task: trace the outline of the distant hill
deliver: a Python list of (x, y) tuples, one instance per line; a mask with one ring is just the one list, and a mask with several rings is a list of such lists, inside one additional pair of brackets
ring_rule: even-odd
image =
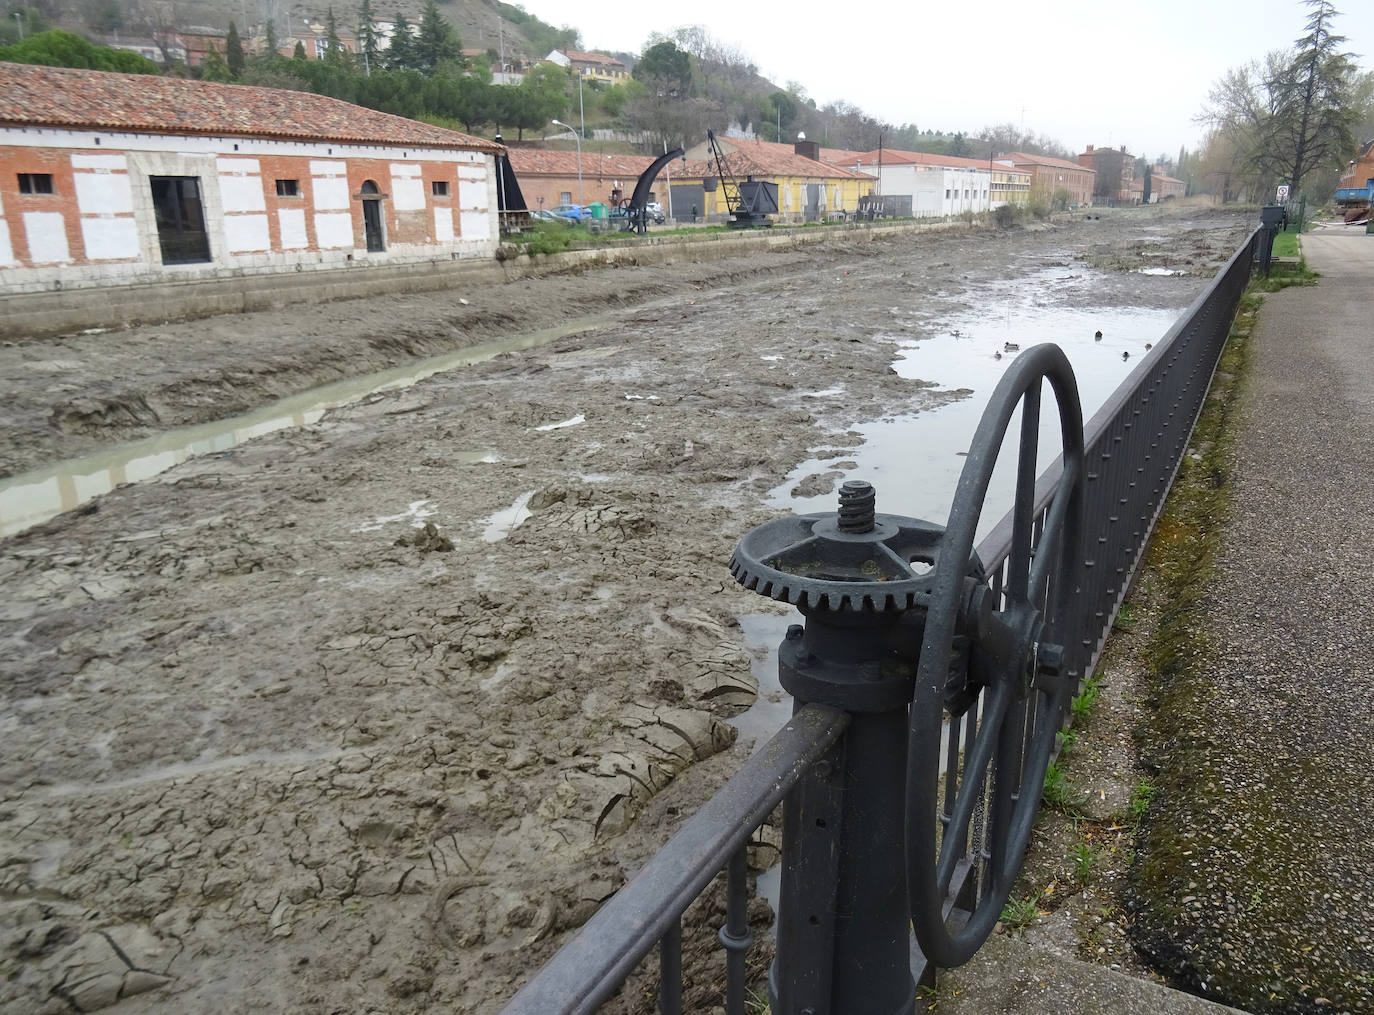
[[(543, 59), (551, 49), (575, 46), (576, 39), (512, 5), (496, 0), (437, 0), (440, 13), (457, 29), (464, 47), (503, 50), (508, 58)], [(255, 3), (225, 3), (221, 0), (175, 0), (175, 17), (181, 27), (200, 26), (226, 30), (232, 19), (244, 37), (258, 33), (268, 17), (272, 17), (279, 35), (288, 35), (290, 27), (306, 22), (323, 23), (331, 6), (341, 31), (354, 28), (359, 5), (356, 0), (296, 2), (285, 0), (259, 0)], [(400, 11), (414, 24), (419, 20), (425, 0), (373, 0), (372, 6), (375, 17), (390, 23)], [(122, 8), (126, 33), (137, 31), (141, 8), (153, 7), (147, 0), (98, 0), (102, 12), (117, 4)], [(53, 21), (81, 20), (97, 4), (97, 0), (59, 0), (51, 5), (61, 11)]]

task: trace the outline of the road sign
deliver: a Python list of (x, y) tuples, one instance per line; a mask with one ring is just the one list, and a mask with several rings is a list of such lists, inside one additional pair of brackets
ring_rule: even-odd
[(1289, 185), (1279, 185), (1277, 188), (1276, 202), (1281, 202), (1285, 201), (1289, 198), (1290, 190)]

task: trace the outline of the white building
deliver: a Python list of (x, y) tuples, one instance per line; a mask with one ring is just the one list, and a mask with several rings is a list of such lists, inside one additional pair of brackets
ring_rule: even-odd
[(500, 147), (484, 140), (308, 93), (137, 75), (0, 63), (0, 294), (332, 268), (494, 256), (498, 237), (495, 162)]

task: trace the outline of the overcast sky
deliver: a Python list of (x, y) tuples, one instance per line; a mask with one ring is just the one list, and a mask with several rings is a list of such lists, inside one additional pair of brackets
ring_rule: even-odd
[[(1110, 3), (1099, 0), (989, 0), (936, 4), (920, 0), (869, 0), (852, 5), (804, 3), (763, 8), (733, 0), (693, 0), (688, 4), (628, 3), (623, 0), (520, 0), (522, 7), (549, 23), (577, 27), (587, 48), (640, 52), (651, 31), (669, 32), (685, 24), (702, 24), (716, 39), (736, 45), (774, 82), (799, 81), (818, 104), (844, 99), (893, 124), (912, 122), (923, 128), (974, 133), (993, 123), (1011, 122), (1050, 136), (1076, 152), (1091, 144), (1125, 146), (1136, 155), (1176, 154), (1181, 145), (1195, 148), (1202, 132), (1193, 121), (1214, 82), (1229, 68), (1289, 45), (1302, 33), (1307, 8), (1294, 0), (1150, 0), (1144, 3)], [(1336, 28), (1365, 69), (1374, 69), (1374, 1), (1337, 0)]]

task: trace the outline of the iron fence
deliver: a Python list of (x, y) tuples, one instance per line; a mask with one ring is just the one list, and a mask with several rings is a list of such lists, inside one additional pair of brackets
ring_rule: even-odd
[[(725, 1011), (732, 1015), (746, 1012), (747, 890), (746, 850), (755, 831), (785, 800), (783, 900), (769, 993), (774, 1015), (847, 1015), (861, 1011), (904, 1012), (913, 1007), (912, 980), (931, 981), (935, 971), (916, 938), (947, 942), (1002, 908), (1008, 871), (1020, 866), (1007, 831), (1022, 779), (1043, 779), (1044, 758), (1034, 759), (1034, 746), (1061, 727), (1061, 713), (1038, 707), (1036, 693), (1024, 693), (1010, 705), (988, 682), (951, 679), (946, 690), (943, 770), (921, 775), (936, 789), (939, 897), (933, 914), (888, 914), (886, 928), (874, 928), (867, 909), (891, 910), (904, 880), (889, 869), (893, 849), (864, 852), (880, 839), (902, 839), (901, 813), (889, 814), (894, 794), (913, 792), (889, 773), (868, 773), (883, 741), (904, 735), (877, 703), (847, 709), (816, 701), (827, 696), (823, 687), (799, 702), (792, 718), (505, 1006), (506, 1015), (595, 1012), (657, 944), (660, 964), (659, 1010), (667, 1015), (683, 1012), (681, 915), (723, 870), (726, 878), (726, 917), (717, 937), (726, 953)], [(1064, 604), (1055, 630), (1072, 633), (1060, 645), (1043, 643), (1050, 626), (1032, 630), (1026, 687), (1076, 686), (1094, 672), (1109, 631), (1188, 446), (1263, 235), (1257, 229), (1205, 290), (1083, 427), (1082, 453), (1066, 471), (1063, 456), (1036, 479), (1033, 469), (1018, 485), (1017, 503), (980, 543), (972, 566), (984, 616), (1018, 599)], [(1064, 541), (1068, 565), (1059, 571), (1031, 563), (1061, 529), (1066, 476), (1081, 466), (1073, 501), (1081, 494), (1081, 532)], [(779, 659), (795, 680), (804, 669), (798, 658), (824, 668), (805, 647), (806, 631), (790, 628)], [(1039, 373), (1017, 393), (1025, 417), (1039, 421)], [(916, 609), (906, 631), (900, 621), (877, 640), (923, 638), (924, 622)], [(968, 673), (972, 624), (962, 625), (952, 655)], [(903, 551), (911, 565), (939, 559), (937, 530), (929, 551)], [(801, 595), (801, 611), (814, 623), (818, 603)], [(866, 510), (880, 529), (895, 518), (873, 513), (871, 489)], [(1022, 425), (1022, 472), (1027, 445), (1036, 426)], [(898, 953), (902, 969), (874, 968)], [(931, 594), (916, 583), (910, 605)], [(852, 824), (844, 839), (834, 830)], [(935, 757), (935, 744), (919, 757)]]

